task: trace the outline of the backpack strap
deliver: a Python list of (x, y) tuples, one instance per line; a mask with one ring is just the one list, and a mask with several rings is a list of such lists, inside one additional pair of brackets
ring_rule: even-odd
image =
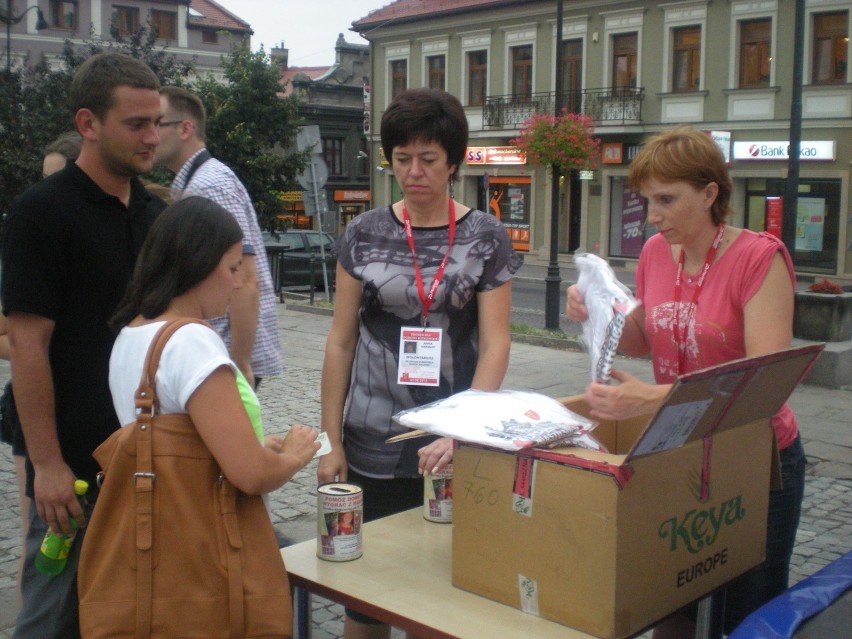
[(196, 171), (207, 161), (212, 158), (211, 152), (205, 148), (196, 156), (191, 165), (185, 178), (184, 185), (184, 191), (188, 187)]

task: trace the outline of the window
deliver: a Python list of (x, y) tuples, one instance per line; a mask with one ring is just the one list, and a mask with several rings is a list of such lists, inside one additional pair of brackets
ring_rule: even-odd
[(343, 138), (322, 138), (323, 152), (323, 157), (328, 167), (330, 176), (339, 176), (343, 175)]
[(206, 29), (202, 31), (202, 43), (207, 44), (218, 44), (218, 32), (212, 30)]
[(468, 91), (468, 105), (473, 106), (482, 106), (485, 102), (487, 74), (487, 51), (472, 51), (467, 53)]
[(740, 22), (740, 80), (739, 84), (740, 88), (761, 87), (768, 87), (770, 83), (771, 39), (771, 19), (757, 19)]
[(512, 65), (512, 97), (515, 99), (522, 99), (527, 100), (531, 98), (532, 92), (533, 50), (532, 45), (526, 45), (511, 48)]
[(582, 40), (577, 39), (563, 41), (562, 52), (562, 87), (565, 97), (563, 103), (569, 112), (577, 113), (581, 111), (582, 87)]
[(76, 0), (71, 1), (63, 0), (51, 0), (49, 9), (51, 26), (56, 28), (74, 30), (77, 26), (77, 4)]
[(401, 60), (394, 60), (390, 62), (391, 93), (390, 97), (393, 98), (399, 94), (407, 88), (407, 60), (403, 59)]
[(848, 28), (848, 12), (843, 12), (815, 14), (813, 18), (813, 65), (811, 83), (816, 84), (826, 84), (845, 83), (847, 74), (849, 33)]
[(118, 30), (120, 36), (129, 36), (137, 32), (140, 28), (139, 15), (139, 9), (131, 7), (122, 7), (114, 6), (113, 21), (114, 25)]
[(696, 91), (699, 89), (700, 73), (701, 37), (701, 28), (696, 26), (673, 29), (673, 67), (672, 92)]
[(619, 89), (636, 88), (637, 83), (638, 33), (633, 33), (613, 35), (613, 61), (612, 76), (613, 86)]
[(152, 28), (156, 33), (159, 40), (177, 40), (177, 14), (174, 12), (155, 10), (151, 9), (151, 24)]
[(445, 90), (446, 63), (445, 55), (427, 56), (428, 80), (428, 84), (429, 88)]

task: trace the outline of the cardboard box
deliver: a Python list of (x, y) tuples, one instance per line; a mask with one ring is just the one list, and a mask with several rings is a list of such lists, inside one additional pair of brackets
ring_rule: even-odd
[[(454, 515), (452, 573), (453, 585), (603, 638), (625, 637), (640, 631), (679, 608), (698, 599), (764, 560), (770, 471), (777, 458), (769, 422), (820, 353), (822, 345), (813, 345), (760, 357), (741, 360), (681, 377), (655, 416), (601, 424), (593, 433), (612, 452), (602, 453), (573, 448), (512, 453), (460, 442), (454, 456)], [(585, 412), (581, 398), (568, 398), (565, 403), (575, 412)]]

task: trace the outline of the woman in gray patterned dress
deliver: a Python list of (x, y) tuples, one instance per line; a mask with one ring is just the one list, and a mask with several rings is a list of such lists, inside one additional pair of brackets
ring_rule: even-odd
[[(319, 461), (318, 482), (351, 481), (364, 487), (364, 517), (366, 521), (423, 504), (423, 473), (443, 468), (452, 460), (452, 439), (431, 437), (386, 444), (388, 438), (407, 431), (391, 419), (400, 410), (434, 401), (467, 389), (498, 390), (508, 366), (510, 340), (511, 279), (521, 264), (503, 227), (492, 215), (454, 202), (448, 191), (467, 150), (468, 128), (463, 108), (456, 98), (443, 91), (428, 89), (405, 90), (391, 102), (381, 121), (381, 143), (403, 193), (403, 200), (363, 213), (349, 223), (336, 246), (338, 260), (334, 320), (327, 340), (322, 379), (322, 429), (328, 434), (333, 450)], [(347, 610), (345, 637), (388, 637), (389, 628)], [(436, 373), (431, 383), (410, 383), (406, 366), (428, 351), (435, 354), (423, 357), (425, 369)], [(400, 352), (401, 335), (419, 331), (428, 328), (426, 342), (418, 343), (418, 355)]]

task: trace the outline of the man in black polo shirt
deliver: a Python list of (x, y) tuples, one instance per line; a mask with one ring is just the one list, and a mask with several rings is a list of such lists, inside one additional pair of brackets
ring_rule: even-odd
[(33, 499), (22, 580), (23, 606), (18, 617), (14, 637), (79, 637), (76, 583), (77, 561), (84, 531), (79, 532), (64, 572), (56, 576), (43, 575), (34, 569), (34, 559), (48, 526), (71, 533), (70, 517), (79, 522), (86, 520), (72, 489), (75, 478), (88, 480), (91, 500), (95, 495), (95, 476), (98, 469), (91, 452), (119, 426), (108, 387), (108, 363), (114, 338), (106, 323), (123, 295), (146, 232), (166, 203), (150, 195), (135, 176), (152, 169), (154, 150), (159, 142), (160, 108), (157, 77), (144, 63), (122, 53), (106, 52), (93, 56), (80, 67), (72, 82), (69, 95), (77, 129), (83, 137), (83, 148), (76, 162), (30, 188), (13, 203), (2, 234), (2, 305), (8, 319), (15, 396), (27, 447), (27, 492)]

